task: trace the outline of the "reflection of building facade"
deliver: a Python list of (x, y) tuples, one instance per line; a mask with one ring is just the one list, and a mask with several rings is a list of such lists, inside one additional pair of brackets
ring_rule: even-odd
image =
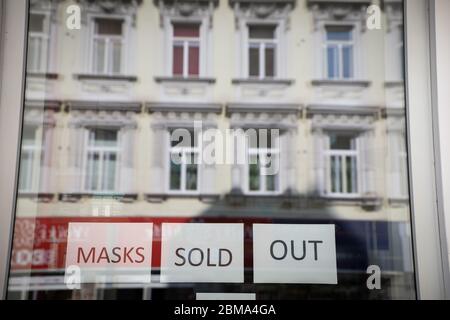
[[(116, 217), (217, 217), (287, 219), (303, 221), (349, 221), (341, 228), (364, 228), (353, 234), (365, 247), (368, 262), (385, 266), (393, 289), (383, 297), (407, 297), (412, 269), (409, 242), (409, 216), (404, 125), (402, 10), (401, 1), (355, 1), (283, 0), (273, 1), (215, 0), (187, 1), (155, 0), (79, 1), (33, 0), (31, 4), (28, 50), (28, 69), (18, 211), (18, 217), (90, 217), (103, 214)], [(262, 163), (254, 165), (191, 164), (202, 151), (197, 144), (179, 147), (170, 144), (170, 133), (179, 127), (192, 131), (199, 120), (204, 128), (233, 129), (279, 129), (281, 140), (269, 147), (256, 143), (248, 149), (249, 156), (260, 160), (270, 156), (278, 162), (279, 172), (272, 176), (264, 176)], [(382, 30), (366, 30), (366, 8), (373, 2), (382, 8)], [(66, 9), (71, 4), (81, 4), (81, 30), (68, 30), (65, 25)], [(170, 163), (171, 154), (181, 155), (181, 164)]]

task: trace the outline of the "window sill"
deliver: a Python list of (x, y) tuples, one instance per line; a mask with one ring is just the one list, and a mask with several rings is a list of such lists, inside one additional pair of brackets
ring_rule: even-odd
[(25, 108), (29, 109), (48, 110), (52, 110), (56, 111), (60, 110), (62, 103), (62, 101), (56, 100), (26, 100), (25, 103)]
[(371, 0), (353, 0), (349, 1), (335, 0), (307, 0), (308, 5), (319, 4), (327, 4), (331, 3), (331, 4), (335, 3), (341, 5), (346, 3), (344, 2), (348, 2), (350, 4), (371, 5)]
[(392, 88), (401, 87), (401, 89), (404, 85), (404, 81), (402, 80), (398, 80), (396, 81), (386, 81), (385, 83), (385, 87), (388, 88)]
[(232, 84), (237, 85), (245, 84), (262, 85), (280, 85), (289, 86), (293, 84), (294, 83), (294, 79), (262, 79), (242, 78), (235, 78), (237, 79), (232, 79)]
[(142, 110), (142, 106), (140, 102), (118, 101), (93, 101), (75, 100), (72, 101), (68, 101), (64, 104), (66, 104), (66, 109), (75, 110), (80, 110), (82, 111), (87, 110), (110, 111), (126, 111), (139, 112)]
[(348, 196), (350, 197), (342, 196), (330, 196), (322, 195), (324, 196), (319, 196), (316, 200), (334, 203), (353, 204), (358, 204), (362, 206), (363, 207), (371, 208), (375, 208), (380, 206), (382, 202), (380, 198), (375, 196)]
[(194, 112), (207, 113), (212, 112), (210, 113), (220, 114), (222, 111), (222, 107), (220, 104), (210, 103), (172, 103), (148, 102), (146, 104), (146, 108), (149, 113), (158, 112)]
[(389, 205), (393, 206), (394, 207), (402, 207), (409, 204), (409, 198), (407, 197), (390, 197), (388, 200)]
[(19, 191), (17, 195), (18, 195), (19, 198), (25, 198), (35, 200), (41, 202), (50, 202), (54, 199), (55, 195), (54, 193), (49, 193), (33, 192), (25, 191), (23, 192)]
[(304, 200), (300, 195), (289, 192), (273, 194), (252, 194), (244, 193), (240, 190), (232, 190), (231, 192), (225, 195), (225, 201), (229, 204), (233, 206), (244, 206), (250, 203), (260, 203), (260, 201), (267, 200), (271, 202), (273, 201), (280, 204), (283, 207), (291, 207), (295, 206), (298, 202)]
[(215, 202), (219, 200), (220, 196), (219, 194), (198, 194), (191, 193), (193, 194), (173, 193), (162, 193), (160, 194), (145, 194), (145, 198), (148, 202), (155, 203), (161, 203), (168, 200), (169, 198), (174, 199), (197, 199), (201, 201), (201, 202), (210, 203)]
[(137, 200), (138, 195), (134, 193), (125, 194), (121, 193), (91, 193), (86, 192), (82, 193), (63, 193), (59, 194), (59, 200), (65, 202), (76, 202), (84, 198), (114, 199), (123, 202), (131, 202)]
[(95, 74), (91, 74), (85, 73), (87, 74), (75, 74), (74, 77), (79, 80), (98, 80), (117, 81), (136, 82), (137, 80), (137, 76), (129, 75), (111, 75)]
[(27, 72), (26, 74), (27, 78), (38, 78), (42, 79), (55, 80), (59, 78), (59, 76), (57, 73), (45, 72)]
[(371, 81), (365, 80), (341, 80), (335, 79), (337, 80), (331, 79), (316, 79), (311, 81), (312, 85), (315, 86), (344, 86), (365, 87), (369, 87), (371, 83)]
[(157, 83), (174, 82), (195, 83), (213, 84), (217, 81), (216, 80), (215, 78), (205, 77), (186, 77), (160, 76), (154, 78)]
[(302, 106), (297, 104), (279, 103), (229, 103), (226, 108), (226, 114), (229, 115), (236, 112), (259, 112), (276, 113), (280, 113), (295, 114), (298, 116), (300, 116), (302, 110)]

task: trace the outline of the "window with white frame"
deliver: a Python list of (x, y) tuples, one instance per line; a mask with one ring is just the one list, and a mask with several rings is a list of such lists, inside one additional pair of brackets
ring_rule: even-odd
[(358, 195), (359, 191), (358, 184), (358, 160), (357, 135), (349, 133), (344, 133), (334, 132), (328, 134), (329, 140), (329, 149), (325, 151), (325, 154), (327, 166), (327, 173), (326, 194), (332, 196), (353, 196)]
[(199, 161), (200, 151), (197, 140), (194, 135), (194, 131), (182, 128), (184, 129), (174, 129), (170, 131), (169, 165), (169, 192), (192, 193), (198, 192), (199, 188)]
[(116, 75), (124, 72), (124, 62), (125, 36), (124, 19), (96, 17), (98, 18), (94, 18), (94, 30), (92, 42), (92, 72), (96, 74)]
[(30, 192), (37, 191), (39, 179), (39, 169), (42, 151), (40, 142), (36, 141), (36, 136), (37, 128), (32, 126), (25, 126), (23, 130), (22, 141), (22, 148), (20, 164), (19, 192)]
[(200, 74), (200, 23), (173, 23), (172, 64), (172, 70), (173, 76), (182, 77), (198, 77)]
[[(279, 169), (280, 147), (279, 134), (275, 135), (271, 129), (260, 129), (253, 131), (247, 131), (248, 135), (247, 134), (248, 144), (247, 185), (245, 189), (248, 193), (263, 194), (269, 194), (278, 193), (280, 190), (280, 176)], [(256, 132), (256, 134), (251, 134), (251, 132)]]
[(30, 13), (29, 18), (28, 48), (27, 63), (27, 72), (45, 72), (47, 68), (49, 43), (49, 18), (47, 14), (41, 13)]
[(118, 183), (118, 172), (119, 168), (118, 164), (119, 160), (119, 151), (118, 130), (116, 129), (102, 128), (90, 128), (88, 131), (86, 151), (85, 174), (85, 184), (84, 182), (85, 191), (90, 192), (107, 193), (116, 191)]
[(354, 26), (336, 25), (325, 25), (324, 50), (324, 74), (325, 78), (335, 80), (353, 79), (355, 73), (354, 68), (355, 64), (354, 59), (355, 48), (354, 43)]
[(248, 74), (249, 78), (257, 78), (261, 79), (268, 78), (272, 78), (276, 76), (276, 51), (277, 47), (276, 30), (276, 25), (248, 25)]

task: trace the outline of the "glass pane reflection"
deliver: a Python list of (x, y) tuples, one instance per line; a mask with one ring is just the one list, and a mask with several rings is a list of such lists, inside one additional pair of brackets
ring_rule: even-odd
[[(150, 0), (134, 1), (116, 0), (112, 8), (103, 1), (77, 1), (82, 13), (81, 30), (66, 28), (66, 7), (74, 2), (37, 0), (30, 4), (26, 89), (18, 197), (8, 294), (9, 299), (196, 299), (199, 293), (243, 293), (259, 299), (415, 299), (405, 129), (403, 26), (403, 0), (379, 1), (384, 23), (379, 31), (365, 28), (365, 2), (331, 1), (278, 1), (272, 12), (259, 1), (240, 1), (236, 10), (227, 0), (190, 2), (161, 0), (159, 6)], [(99, 251), (79, 251), (86, 263), (80, 272), (87, 277), (88, 262), (101, 264), (102, 272), (88, 274), (94, 278), (71, 288), (66, 282), (71, 243), (77, 230), (90, 234), (81, 240), (99, 243)], [(153, 254), (140, 269), (126, 263), (110, 266), (120, 253), (145, 240)], [(371, 290), (367, 287), (369, 266), (380, 267), (380, 289)], [(174, 281), (173, 267), (190, 264), (192, 268), (182, 274), (188, 281)], [(176, 242), (180, 246), (173, 262), (161, 253)], [(254, 239), (259, 224), (272, 227), (257, 244)], [(194, 280), (195, 264), (206, 268), (195, 277), (214, 275), (205, 282)], [(276, 240), (265, 246), (263, 242), (277, 234), (303, 241)], [(178, 128), (197, 140), (171, 139)], [(315, 267), (323, 258), (328, 264), (322, 271), (314, 273)], [(228, 149), (229, 136), (240, 142)], [(220, 223), (218, 232), (203, 232), (209, 228)], [(297, 226), (300, 232), (280, 232)], [(197, 251), (188, 250), (195, 243)]]

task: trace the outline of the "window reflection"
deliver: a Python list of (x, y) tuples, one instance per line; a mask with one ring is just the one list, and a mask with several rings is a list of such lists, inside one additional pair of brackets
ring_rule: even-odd
[[(365, 2), (331, 1), (279, 1), (271, 7), (259, 1), (158, 1), (78, 1), (83, 13), (80, 30), (68, 30), (65, 25), (65, 9), (72, 1), (31, 0), (29, 20), (26, 89), (18, 195), (8, 297), (12, 299), (195, 299), (197, 293), (252, 293), (258, 299), (415, 299), (405, 129), (403, 27), (403, 0), (382, 1), (383, 28), (375, 32), (364, 27)], [(80, 288), (69, 289), (64, 282), (69, 224), (74, 222), (93, 223), (153, 223), (153, 250), (151, 283), (101, 281), (80, 284)], [(244, 283), (162, 283), (161, 278), (162, 223), (243, 223)], [(253, 224), (302, 225), (331, 224), (335, 226), (336, 258), (338, 284), (282, 283), (253, 283)], [(372, 264), (382, 269), (380, 290), (368, 290), (366, 269)], [(199, 131), (214, 130), (220, 132), (213, 139), (224, 142), (211, 151), (208, 141), (202, 140)], [(228, 150), (227, 137), (242, 138), (252, 130), (257, 133), (252, 140), (241, 139)], [(172, 139), (176, 130), (181, 130), (193, 139)], [(215, 157), (215, 162), (204, 161), (205, 153)]]

